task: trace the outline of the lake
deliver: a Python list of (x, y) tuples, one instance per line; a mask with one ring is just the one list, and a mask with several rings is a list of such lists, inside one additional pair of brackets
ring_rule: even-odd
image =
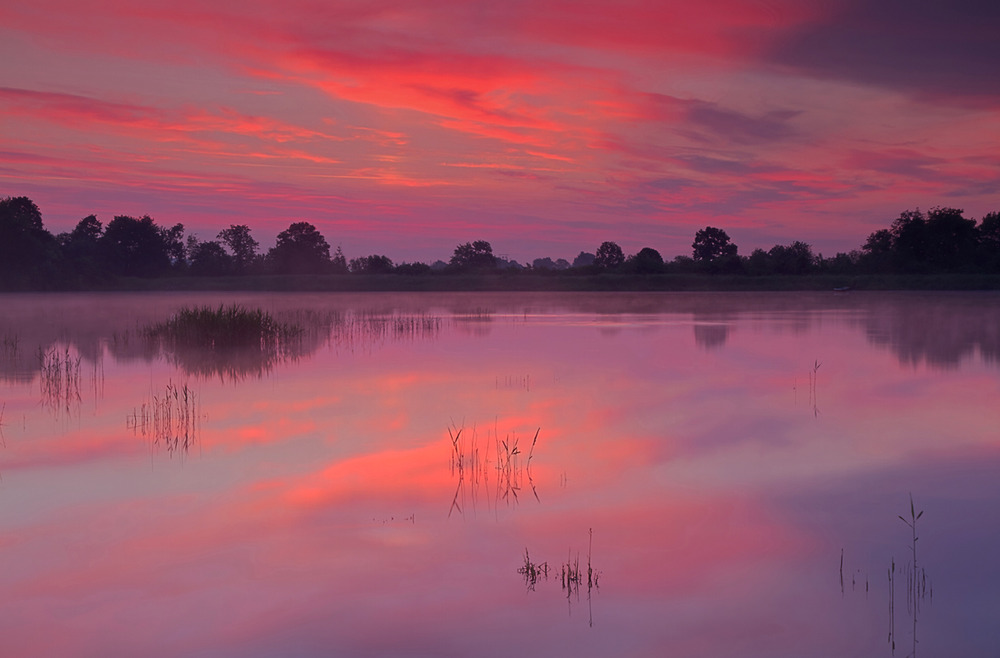
[[(1000, 638), (1000, 295), (992, 293), (830, 293), (330, 294), (105, 294), (0, 295), (0, 640), (3, 656), (788, 656), (997, 656)], [(260, 308), (303, 331), (279, 346), (235, 349), (154, 341), (145, 330), (183, 308), (224, 303)]]

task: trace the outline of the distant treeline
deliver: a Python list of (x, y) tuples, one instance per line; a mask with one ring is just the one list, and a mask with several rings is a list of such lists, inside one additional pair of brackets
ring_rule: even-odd
[(696, 232), (690, 256), (678, 256), (666, 262), (655, 248), (647, 247), (627, 256), (616, 242), (606, 240), (592, 253), (581, 251), (573, 261), (545, 257), (523, 264), (494, 255), (490, 242), (477, 241), (456, 246), (448, 262), (420, 263), (395, 263), (385, 255), (370, 255), (347, 259), (339, 247), (333, 253), (325, 237), (309, 222), (295, 222), (278, 234), (275, 246), (263, 252), (247, 225), (232, 225), (220, 231), (212, 241), (185, 234), (184, 225), (160, 226), (150, 217), (116, 216), (105, 226), (93, 215), (82, 218), (72, 231), (53, 235), (44, 227), (40, 210), (31, 199), (22, 196), (0, 198), (0, 290), (78, 289), (111, 286), (124, 278), (196, 277), (283, 275), (357, 275), (444, 276), (470, 273), (515, 276), (566, 276), (609, 273), (638, 276), (680, 274), (698, 274), (757, 277), (772, 275), (799, 275), (1000, 274), (1000, 212), (991, 212), (978, 221), (965, 218), (961, 209), (945, 208), (902, 212), (887, 228), (873, 232), (860, 248), (828, 258), (815, 254), (809, 244), (799, 241), (741, 255), (724, 230), (709, 226)]

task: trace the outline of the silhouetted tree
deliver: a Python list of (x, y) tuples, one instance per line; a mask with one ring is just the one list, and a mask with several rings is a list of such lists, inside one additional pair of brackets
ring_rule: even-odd
[(1000, 272), (1000, 212), (991, 212), (982, 218), (978, 227), (979, 243), (979, 252), (978, 261), (982, 269), (989, 272)]
[(898, 218), (893, 221), (890, 231), (892, 238), (892, 260), (893, 268), (899, 272), (928, 272), (928, 239), (926, 222), (922, 212), (918, 210), (914, 211), (904, 211)]
[(72, 272), (82, 281), (92, 281), (98, 278), (103, 268), (100, 251), (100, 240), (103, 233), (103, 226), (95, 215), (90, 215), (80, 220), (72, 232), (60, 234), (57, 238), (62, 248), (63, 254)]
[(518, 261), (505, 258), (507, 257), (497, 257), (495, 262), (496, 268), (502, 271), (519, 271), (524, 269), (524, 266), (519, 263)]
[(625, 262), (625, 257), (621, 248), (617, 243), (610, 241), (606, 241), (601, 244), (596, 253), (594, 263), (596, 266), (607, 269), (619, 267)]
[(228, 253), (219, 241), (198, 242), (190, 248), (188, 253), (191, 273), (200, 276), (218, 276), (233, 273), (235, 258)]
[(41, 213), (36, 204), (27, 197), (5, 197), (0, 200), (0, 287), (8, 288), (33, 287), (51, 287), (60, 276), (59, 267), (60, 252), (55, 237), (44, 228)]
[(344, 274), (348, 273), (349, 269), (348, 263), (339, 244), (331, 258), (330, 271), (335, 274)]
[(395, 266), (394, 272), (398, 274), (416, 276), (429, 274), (431, 271), (431, 266), (425, 263), (419, 262), (410, 263), (404, 262)]
[(975, 220), (963, 218), (963, 210), (958, 209), (937, 207), (929, 211), (926, 218), (926, 230), (928, 261), (932, 270), (942, 272), (952, 272), (961, 270), (970, 271), (974, 268), (978, 237), (978, 232)]
[(847, 253), (840, 252), (830, 259), (822, 259), (817, 263), (818, 267), (821, 271), (833, 274), (853, 274), (858, 272), (863, 258), (862, 252), (858, 250), (853, 250)]
[(164, 247), (172, 267), (176, 269), (184, 269), (187, 264), (187, 257), (184, 236), (184, 228), (183, 224), (178, 223), (169, 229), (163, 228), (159, 228), (164, 243)]
[(152, 277), (160, 275), (169, 270), (171, 263), (163, 233), (148, 214), (139, 219), (128, 216), (116, 216), (107, 226), (99, 242), (99, 250), (104, 263), (110, 272), (119, 276)]
[(586, 267), (594, 264), (594, 261), (597, 255), (587, 252), (581, 251), (573, 261), (571, 266), (575, 268)]
[(316, 227), (307, 222), (297, 222), (291, 224), (288, 229), (278, 234), (276, 244), (268, 253), (267, 260), (272, 271), (281, 274), (317, 274), (329, 271), (330, 265), (329, 244)]
[(370, 256), (351, 259), (349, 269), (351, 273), (372, 274), (380, 274), (391, 273), (394, 268), (392, 261), (387, 257), (383, 255), (370, 255)]
[(493, 253), (492, 247), (488, 241), (479, 240), (471, 243), (465, 243), (456, 247), (449, 263), (452, 267), (460, 269), (474, 269), (483, 270), (496, 268), (497, 260)]
[(737, 255), (738, 251), (737, 245), (733, 244), (725, 231), (714, 227), (706, 227), (696, 232), (692, 247), (693, 251), (692, 256), (695, 261), (702, 262), (709, 262), (722, 257)]
[(796, 241), (789, 245), (776, 245), (766, 253), (771, 263), (771, 272), (778, 274), (805, 274), (811, 272), (815, 265), (815, 258), (809, 245), (800, 241)]
[(765, 275), (774, 273), (774, 264), (768, 253), (764, 250), (760, 248), (755, 248), (746, 261), (746, 266), (749, 273), (753, 275)]
[(677, 255), (666, 267), (670, 273), (676, 273), (680, 274), (685, 273), (693, 273), (698, 269), (696, 264), (692, 257), (681, 255)]
[(659, 273), (664, 270), (664, 263), (661, 254), (656, 250), (649, 247), (645, 247), (627, 260), (628, 267), (633, 271), (640, 274), (646, 274)]
[(862, 248), (862, 257), (861, 262), (866, 269), (870, 271), (880, 273), (889, 271), (892, 267), (893, 249), (893, 237), (890, 229), (880, 229), (870, 234)]
[(532, 269), (537, 270), (555, 270), (556, 268), (555, 264), (550, 257), (543, 257), (534, 259), (531, 264)]
[(230, 225), (230, 227), (219, 232), (217, 238), (229, 247), (236, 273), (240, 274), (245, 273), (247, 269), (255, 260), (259, 244), (252, 236), (250, 228), (245, 225)]

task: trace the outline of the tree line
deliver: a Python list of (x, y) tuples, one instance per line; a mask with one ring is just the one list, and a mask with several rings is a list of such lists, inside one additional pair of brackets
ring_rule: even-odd
[(208, 241), (186, 234), (183, 224), (160, 226), (150, 217), (116, 216), (104, 226), (94, 214), (81, 219), (72, 231), (54, 235), (44, 228), (41, 212), (32, 200), (24, 196), (0, 198), (0, 289), (33, 289), (99, 286), (126, 277), (278, 275), (361, 274), (427, 275), (434, 273), (535, 273), (548, 275), (610, 272), (637, 275), (661, 274), (796, 275), (823, 273), (851, 275), (865, 274), (1000, 273), (1000, 212), (989, 213), (978, 221), (966, 218), (960, 209), (937, 207), (926, 212), (906, 210), (886, 228), (874, 231), (860, 248), (828, 258), (814, 252), (809, 244), (799, 241), (742, 254), (723, 229), (708, 226), (695, 233), (690, 256), (683, 255), (666, 262), (657, 250), (647, 246), (628, 256), (615, 241), (604, 241), (593, 253), (581, 251), (573, 261), (545, 257), (523, 264), (495, 255), (490, 243), (482, 240), (456, 245), (448, 262), (420, 263), (394, 263), (388, 256), (375, 254), (347, 259), (338, 246), (332, 253), (329, 242), (315, 226), (307, 222), (294, 222), (278, 234), (275, 245), (264, 252), (247, 225), (230, 225)]

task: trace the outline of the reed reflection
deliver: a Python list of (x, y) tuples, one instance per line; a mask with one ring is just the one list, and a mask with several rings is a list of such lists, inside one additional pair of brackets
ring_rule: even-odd
[[(474, 512), (482, 494), (488, 510), (496, 514), (501, 504), (511, 507), (518, 504), (520, 492), (526, 483), (537, 503), (541, 502), (531, 473), (531, 462), (541, 429), (536, 430), (527, 453), (526, 461), (522, 462), (524, 454), (519, 445), (519, 439), (514, 432), (501, 439), (498, 431), (488, 432), (485, 439), (481, 443), (474, 426), (468, 433), (465, 428), (449, 427), (448, 431), (451, 444), (450, 470), (453, 477), (457, 477), (456, 490), (448, 513), (449, 519), (454, 511), (464, 515), (463, 507), (471, 506)], [(494, 484), (490, 485), (490, 471), (494, 471)], [(494, 459), (490, 459), (491, 445), (494, 452)]]
[(170, 456), (177, 454), (185, 456), (197, 442), (200, 433), (201, 419), (198, 411), (199, 407), (195, 391), (186, 384), (179, 386), (169, 382), (162, 394), (154, 394), (131, 414), (126, 420), (126, 426), (133, 431), (134, 435), (149, 439), (152, 449), (163, 447)]

